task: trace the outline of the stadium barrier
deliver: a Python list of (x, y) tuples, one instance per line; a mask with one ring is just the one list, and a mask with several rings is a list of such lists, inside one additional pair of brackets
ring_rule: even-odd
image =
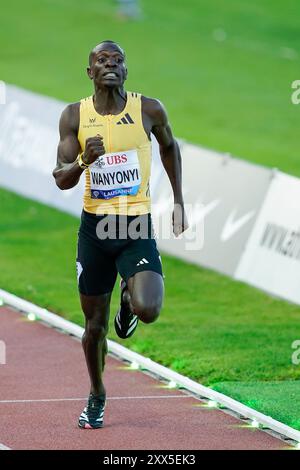
[(250, 235), (234, 276), (237, 279), (245, 281), (268, 292), (296, 303), (300, 305), (300, 183), (300, 179), (278, 172), (272, 180), (256, 222)]
[[(190, 226), (185, 235), (176, 239), (170, 232), (167, 238), (160, 231), (160, 226), (166, 224), (170, 227), (173, 201), (171, 188), (160, 161), (157, 141), (153, 139), (153, 156), (151, 188), (154, 224), (160, 249), (167, 253), (199, 265), (211, 268), (253, 285), (275, 295), (300, 304), (299, 228), (297, 222), (300, 211), (300, 180), (286, 174), (190, 144), (179, 140), (183, 161), (183, 186)], [(77, 216), (81, 214), (84, 179), (74, 188), (61, 192), (56, 186), (51, 174), (55, 164), (58, 139), (58, 125), (59, 117), (66, 103), (30, 92), (11, 85), (6, 85), (5, 104), (0, 105), (0, 186)]]
[[(247, 241), (249, 237), (266, 194), (270, 183), (272, 171), (243, 161), (183, 142), (181, 148), (183, 162), (183, 187), (185, 202), (187, 206), (189, 222), (193, 231), (198, 232), (203, 224), (204, 238), (203, 246), (199, 250), (196, 243), (190, 243), (189, 250), (185, 238), (177, 239), (173, 236), (168, 240), (159, 238), (160, 248), (164, 251), (187, 261), (211, 268), (223, 273), (233, 276), (238, 265)], [(166, 173), (162, 172), (159, 184), (160, 190), (155, 192), (152, 197), (155, 208), (160, 214), (159, 207), (169, 200), (169, 207), (165, 208), (165, 212), (172, 213), (172, 191)], [(154, 222), (156, 219), (156, 214), (154, 210)]]

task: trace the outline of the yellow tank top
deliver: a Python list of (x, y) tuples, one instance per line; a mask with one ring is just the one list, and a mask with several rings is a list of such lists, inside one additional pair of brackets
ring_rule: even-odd
[(100, 134), (103, 138), (106, 153), (97, 159), (85, 172), (84, 210), (90, 213), (101, 214), (139, 215), (150, 212), (150, 194), (149, 185), (151, 166), (151, 143), (144, 129), (142, 121), (141, 95), (137, 93), (127, 92), (127, 101), (124, 109), (119, 115), (101, 115), (95, 110), (92, 96), (80, 100), (80, 119), (78, 137), (82, 151), (84, 151), (86, 139)]

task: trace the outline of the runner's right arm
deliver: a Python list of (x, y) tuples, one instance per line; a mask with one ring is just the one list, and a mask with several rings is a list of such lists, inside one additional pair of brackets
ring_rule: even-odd
[[(67, 106), (62, 113), (59, 124), (60, 140), (57, 153), (57, 164), (53, 172), (56, 183), (59, 188), (63, 190), (69, 189), (76, 186), (84, 169), (79, 166), (77, 158), (79, 153), (82, 151), (77, 137), (79, 125), (79, 103), (75, 103)], [(97, 136), (86, 139), (86, 146), (84, 154), (82, 157), (83, 162), (88, 165), (94, 162), (99, 156), (104, 154), (105, 152), (101, 136), (97, 135)]]
[(79, 166), (76, 159), (81, 150), (77, 136), (79, 121), (79, 107), (77, 103), (67, 106), (62, 113), (59, 124), (60, 139), (57, 152), (57, 165), (53, 172), (56, 183), (59, 188), (63, 190), (71, 188), (77, 184), (81, 175), (84, 170)]

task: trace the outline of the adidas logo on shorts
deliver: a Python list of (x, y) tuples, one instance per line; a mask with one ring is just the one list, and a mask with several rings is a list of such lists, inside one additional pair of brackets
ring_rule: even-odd
[(145, 264), (149, 264), (149, 261), (146, 259), (144, 258), (140, 260), (136, 265), (137, 266), (139, 266)]

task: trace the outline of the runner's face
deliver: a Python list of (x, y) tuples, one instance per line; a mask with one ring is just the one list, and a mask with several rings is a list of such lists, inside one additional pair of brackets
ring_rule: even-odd
[(117, 45), (103, 44), (94, 51), (91, 67), (87, 70), (89, 75), (94, 81), (97, 86), (101, 87), (112, 88), (122, 86), (127, 76), (127, 69), (125, 63), (125, 59), (123, 51)]

